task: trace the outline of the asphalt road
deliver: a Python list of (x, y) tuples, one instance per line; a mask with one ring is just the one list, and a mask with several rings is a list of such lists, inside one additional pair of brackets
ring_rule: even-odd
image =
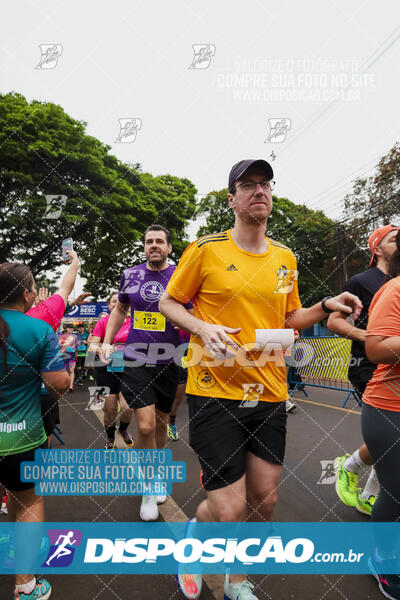
[[(362, 443), (359, 408), (351, 399), (345, 409), (340, 408), (343, 398), (343, 393), (313, 389), (307, 399), (300, 393), (296, 394), (297, 410), (289, 415), (286, 458), (279, 490), (279, 499), (275, 514), (275, 521), (332, 521), (364, 521), (367, 517), (343, 505), (336, 496), (331, 462), (334, 457), (352, 451)], [(62, 600), (75, 594), (81, 600), (104, 600), (132, 598), (151, 598), (155, 600), (179, 600), (181, 596), (173, 575), (68, 576), (54, 575), (49, 578), (53, 587), (52, 600)], [(307, 600), (362, 600), (381, 597), (374, 579), (367, 575), (326, 576), (322, 575), (303, 576), (261, 575), (250, 578), (256, 585), (255, 593), (260, 600), (302, 599)], [(79, 521), (138, 521), (140, 497), (47, 497), (45, 501), (46, 509), (46, 521), (74, 522)], [(187, 483), (174, 485), (173, 495), (161, 509), (160, 520), (181, 521), (193, 516), (197, 505), (205, 496), (199, 482), (199, 465), (188, 444), (187, 405), (183, 404), (177, 419), (180, 441), (169, 443), (174, 460), (185, 460), (187, 465)], [(85, 410), (89, 399), (88, 390), (84, 387), (69, 395), (61, 407), (61, 416), (63, 436), (66, 448), (103, 448), (104, 434), (98, 413)], [(223, 599), (223, 576), (207, 576), (201, 600)], [(0, 600), (12, 597), (13, 582), (10, 576), (0, 576)], [(61, 447), (56, 441), (54, 447)], [(134, 435), (134, 425), (130, 431)]]

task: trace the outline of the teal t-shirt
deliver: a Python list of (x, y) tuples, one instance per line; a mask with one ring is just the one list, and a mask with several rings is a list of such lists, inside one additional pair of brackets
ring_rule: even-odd
[(87, 340), (89, 336), (88, 332), (86, 331), (85, 331), (81, 334), (77, 333), (75, 334), (77, 338), (77, 357), (85, 357), (87, 353), (87, 346), (82, 342), (87, 341)]
[(57, 338), (50, 326), (45, 322), (28, 316), (18, 311), (5, 309), (0, 309), (0, 315), (9, 325), (10, 333), (7, 339), (7, 360), (8, 372), (4, 367), (4, 352), (0, 346), (0, 455), (18, 454), (37, 447), (47, 440), (42, 421), (40, 391), (42, 381), (40, 372), (64, 371), (64, 363)]

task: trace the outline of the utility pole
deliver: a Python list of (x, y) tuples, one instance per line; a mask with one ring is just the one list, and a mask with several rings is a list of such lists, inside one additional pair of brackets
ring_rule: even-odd
[(336, 235), (337, 247), (336, 258), (337, 268), (339, 279), (339, 289), (342, 291), (348, 278), (346, 261), (345, 248), (345, 229), (343, 225), (338, 225), (336, 229)]

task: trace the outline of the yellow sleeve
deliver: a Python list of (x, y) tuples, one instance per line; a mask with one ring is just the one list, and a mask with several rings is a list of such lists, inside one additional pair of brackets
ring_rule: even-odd
[(202, 282), (202, 250), (197, 246), (196, 242), (192, 242), (186, 249), (182, 255), (177, 267), (174, 272), (167, 286), (166, 290), (170, 296), (182, 303), (186, 303), (194, 297)]
[(298, 284), (298, 278), (297, 261), (294, 255), (291, 252), (292, 256), (292, 262), (291, 269), (293, 269), (296, 275), (293, 281), (293, 287), (289, 293), (287, 299), (286, 314), (298, 309), (303, 308), (299, 297)]

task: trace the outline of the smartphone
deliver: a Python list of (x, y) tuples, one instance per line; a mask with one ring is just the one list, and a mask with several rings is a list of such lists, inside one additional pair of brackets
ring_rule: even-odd
[(67, 238), (62, 241), (62, 253), (63, 261), (66, 262), (69, 260), (69, 257), (65, 250), (73, 250), (73, 239), (71, 238)]

